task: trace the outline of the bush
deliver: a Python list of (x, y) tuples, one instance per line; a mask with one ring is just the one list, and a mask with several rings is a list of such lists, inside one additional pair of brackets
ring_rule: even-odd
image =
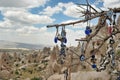
[(120, 50), (118, 50), (117, 53), (117, 55), (120, 55)]
[(15, 74), (18, 75), (19, 75), (19, 73), (16, 69)]
[(16, 64), (16, 67), (20, 66), (18, 65), (20, 64)]

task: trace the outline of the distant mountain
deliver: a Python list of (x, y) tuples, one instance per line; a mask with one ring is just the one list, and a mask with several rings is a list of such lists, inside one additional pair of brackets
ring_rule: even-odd
[(15, 48), (22, 48), (25, 49), (23, 48), (28, 49), (40, 49), (44, 47), (43, 45), (30, 44), (26, 43), (13, 42), (9, 41), (0, 40), (0, 48), (4, 49), (8, 48), (12, 48), (10, 49)]

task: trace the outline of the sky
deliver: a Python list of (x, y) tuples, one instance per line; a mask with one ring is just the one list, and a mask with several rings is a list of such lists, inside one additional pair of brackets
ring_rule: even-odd
[[(0, 40), (4, 40), (8, 41), (17, 42), (27, 43), (34, 44), (41, 44), (46, 46), (51, 45), (49, 46), (55, 45), (54, 40), (55, 35), (56, 31), (55, 28), (46, 28), (46, 26), (50, 24), (54, 24), (65, 23), (73, 21), (80, 20), (81, 18), (80, 16), (83, 14), (79, 13), (79, 10), (83, 10), (76, 5), (79, 4), (84, 4), (87, 2), (84, 0), (0, 0)], [(75, 42), (75, 39), (81, 38), (85, 36), (84, 30), (86, 26), (86, 23), (82, 23), (78, 24), (69, 26), (66, 26), (67, 37), (68, 41), (67, 45), (76, 46), (77, 44), (77, 42)], [(89, 2), (92, 6), (98, 10), (100, 10), (96, 7), (99, 7), (104, 10), (108, 9), (106, 8), (111, 8), (120, 7), (120, 0), (89, 0)], [(91, 26), (96, 24), (97, 22), (96, 20), (92, 20), (91, 22)], [(60, 30), (59, 32), (62, 30), (60, 29), (58, 30)]]

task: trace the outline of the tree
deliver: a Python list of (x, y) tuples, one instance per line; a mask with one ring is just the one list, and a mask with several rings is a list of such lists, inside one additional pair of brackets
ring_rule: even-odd
[[(103, 11), (99, 12), (95, 9), (88, 3), (87, 4), (83, 4), (81, 5), (85, 5), (91, 9), (93, 9), (93, 12), (90, 10), (81, 11), (81, 12), (85, 18), (85, 19), (72, 22), (59, 24), (47, 25), (47, 28), (56, 27), (57, 30), (55, 31), (57, 31), (59, 27), (67, 27), (65, 26), (77, 24), (83, 22), (88, 22), (88, 21), (98, 17), (99, 18), (98, 20), (98, 24), (95, 26), (94, 31), (88, 30), (90, 31), (85, 33), (87, 34), (86, 37), (83, 39), (74, 39), (77, 41), (82, 41), (86, 42), (85, 49), (84, 47), (84, 52), (83, 52), (85, 55), (89, 53), (91, 53), (91, 51), (94, 50), (93, 52), (92, 53), (96, 53), (102, 49), (106, 50), (108, 46), (106, 45), (105, 45), (107, 40), (111, 38), (113, 38), (113, 36), (118, 36), (120, 35), (116, 35), (120, 33), (120, 28), (119, 24), (116, 24), (115, 20), (117, 12), (118, 13), (120, 13), (120, 8), (109, 8), (108, 11)], [(105, 29), (107, 19), (108, 20), (110, 21), (110, 26), (111, 24), (113, 25), (113, 29), (108, 32), (111, 34), (103, 36), (103, 32), (101, 35), (104, 37), (98, 36), (98, 35), (101, 31)], [(95, 49), (94, 49), (94, 45), (93, 47), (90, 51), (90, 45), (91, 45), (93, 41), (93, 37), (95, 39), (97, 37), (101, 37), (102, 41), (101, 39), (100, 42), (97, 48)], [(114, 44), (114, 48), (116, 48), (116, 46), (118, 43), (118, 42)], [(71, 52), (74, 53), (80, 58), (80, 56), (73, 51)], [(96, 66), (97, 65), (92, 65), (93, 68), (96, 68)], [(93, 64), (95, 63), (95, 59), (91, 61), (93, 61)], [(107, 51), (104, 51), (104, 56), (106, 52)], [(87, 62), (87, 63), (91, 65), (91, 63)], [(92, 33), (90, 34), (88, 36), (88, 33)], [(93, 54), (92, 57), (93, 58), (94, 58)], [(118, 40), (118, 39), (119, 38), (115, 39)], [(83, 60), (86, 61), (86, 60), (87, 59)], [(96, 71), (98, 71), (97, 68)]]

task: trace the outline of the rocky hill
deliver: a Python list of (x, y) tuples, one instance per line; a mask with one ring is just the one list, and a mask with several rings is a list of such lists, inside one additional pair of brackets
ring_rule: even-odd
[(43, 45), (32, 44), (24, 43), (14, 42), (8, 41), (0, 40), (0, 48), (3, 49), (8, 49), (6, 48), (11, 49), (16, 49), (20, 48), (23, 49), (21, 48), (26, 49), (39, 49), (43, 48)]

